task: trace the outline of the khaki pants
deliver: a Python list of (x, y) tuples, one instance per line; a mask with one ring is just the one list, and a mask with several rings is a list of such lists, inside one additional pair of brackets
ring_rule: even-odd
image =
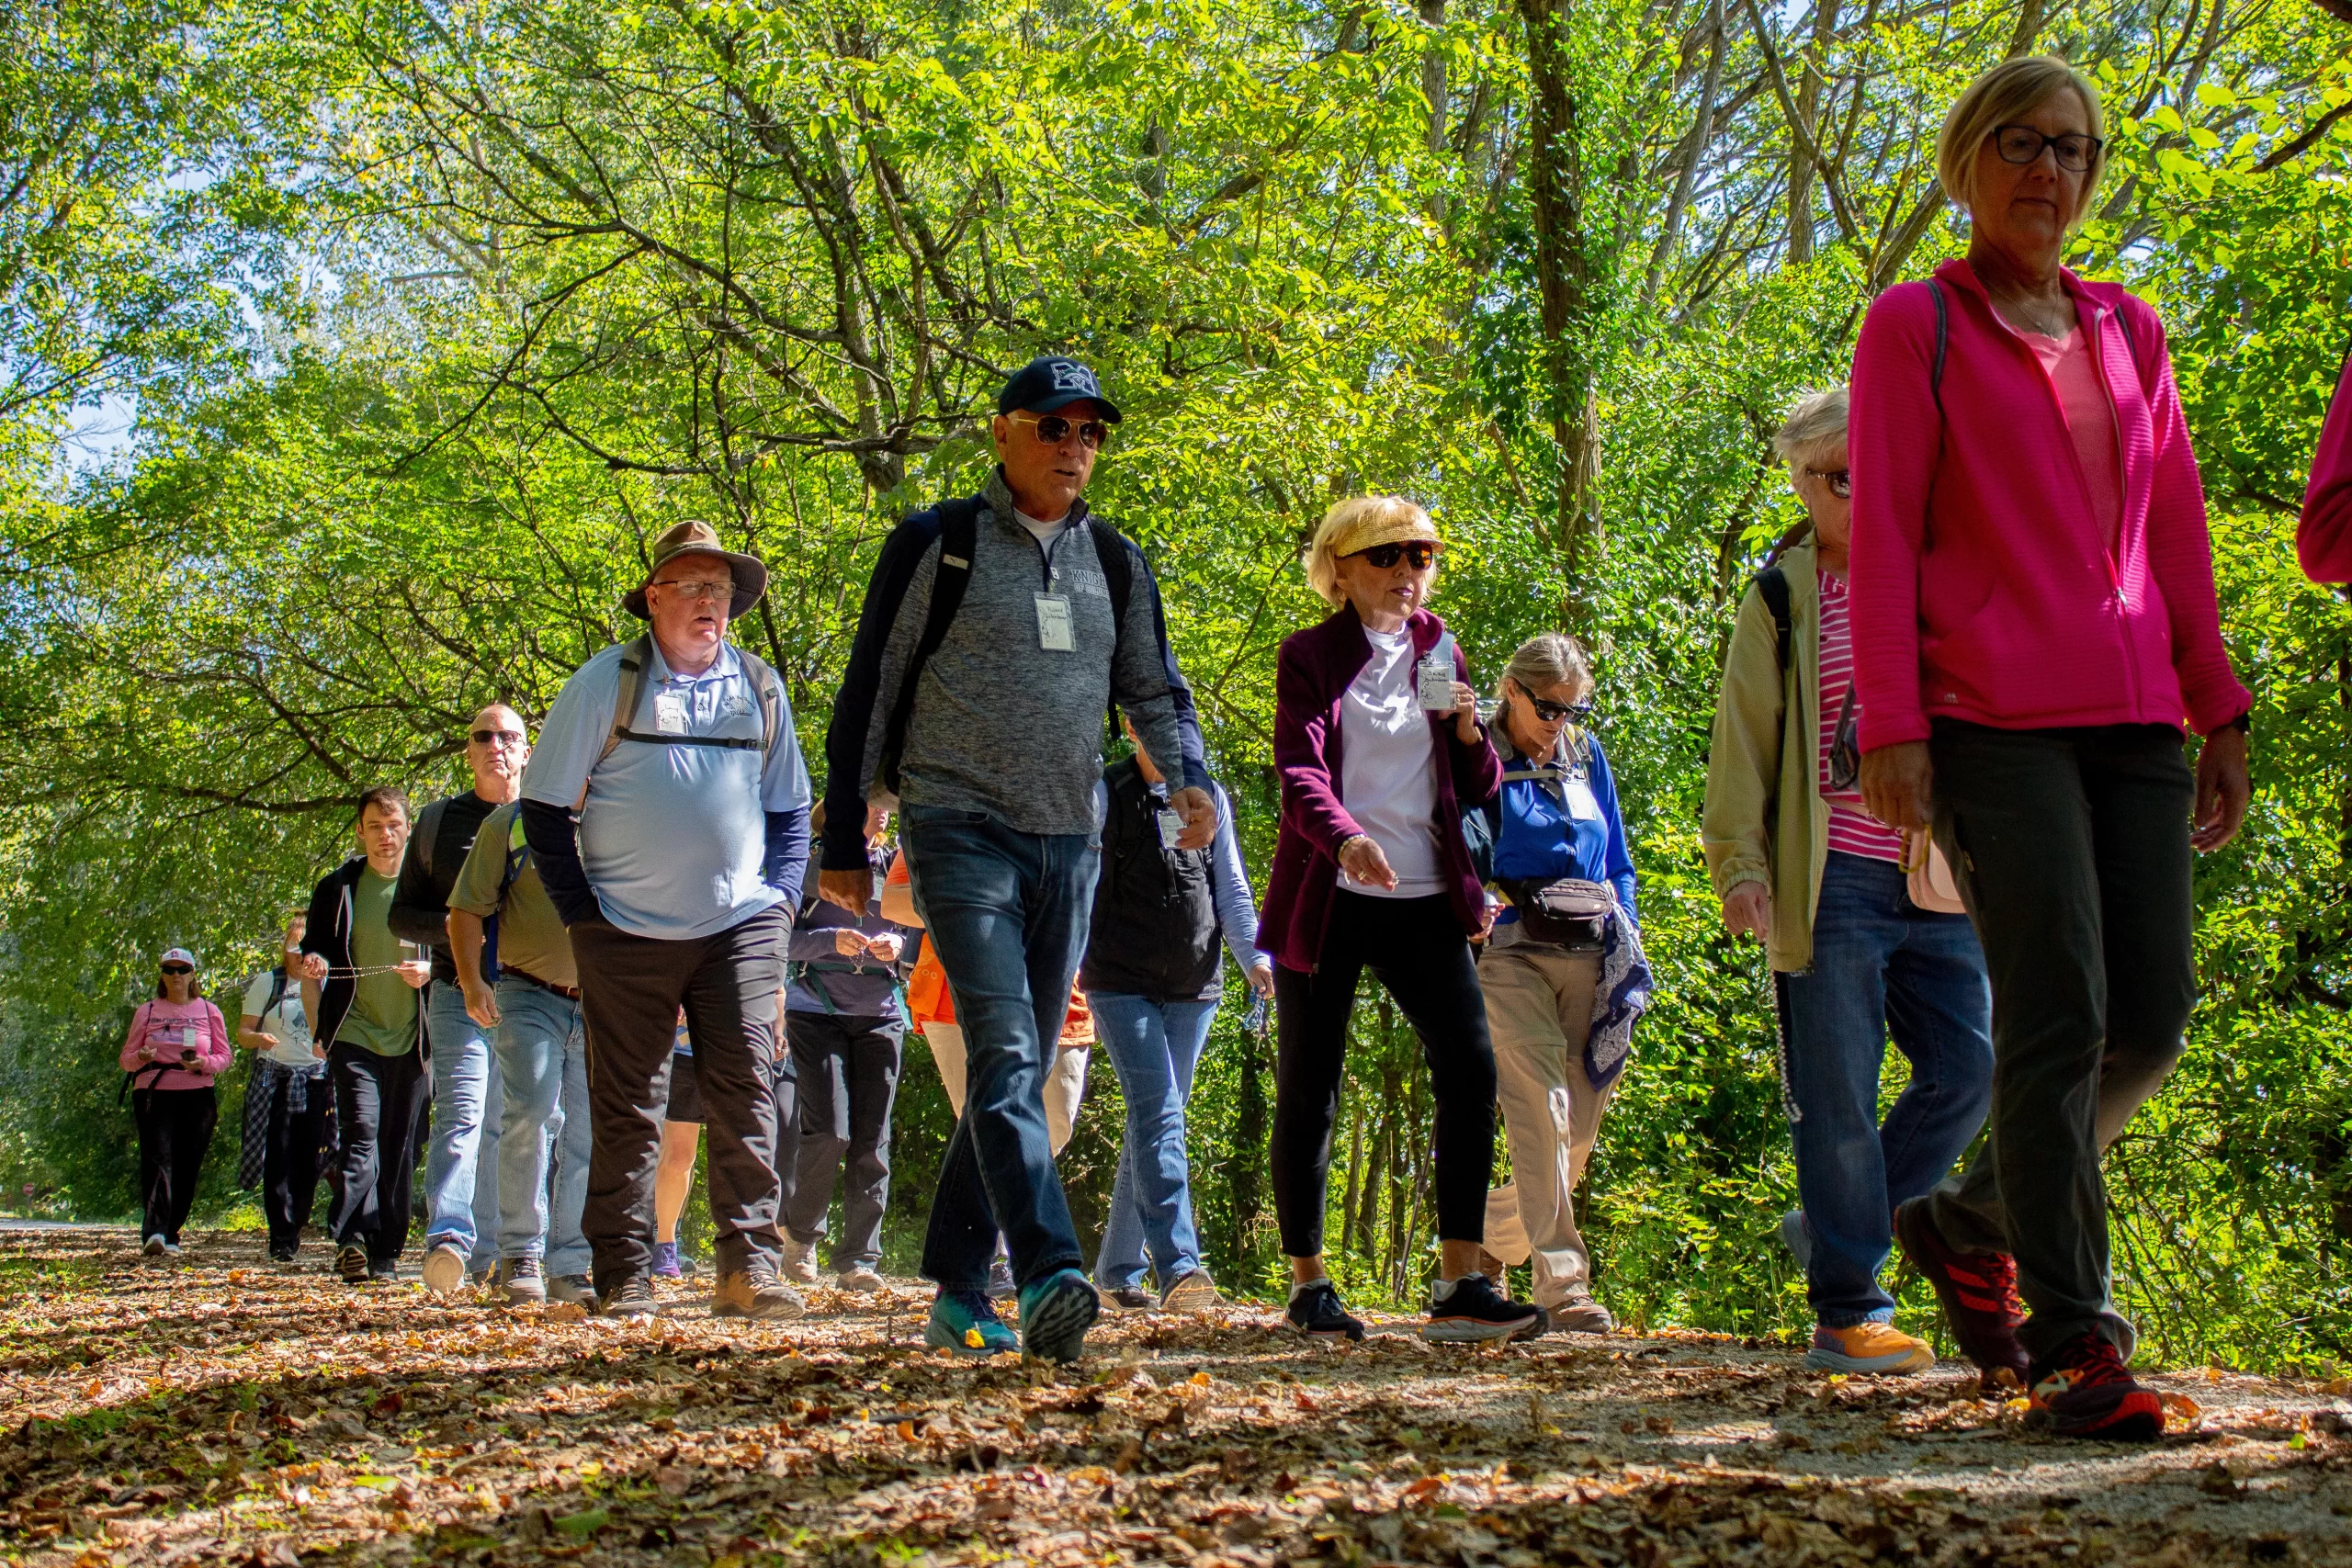
[[(1085, 1084), (1091, 1050), (1082, 1047), (1060, 1049), (1044, 1084), (1043, 1098), (1052, 1153), (1057, 1156), (1070, 1140)], [(923, 1025), (922, 1035), (932, 1053), (954, 1112), (960, 1118), (965, 1099), (967, 1054), (963, 1031), (959, 1025), (935, 1022)]]
[(1477, 965), (1498, 1071), (1498, 1095), (1513, 1170), (1513, 1181), (1488, 1193), (1485, 1246), (1495, 1256), (1514, 1266), (1532, 1258), (1535, 1303), (1552, 1309), (1589, 1299), (1590, 1257), (1576, 1224), (1572, 1194), (1593, 1148), (1603, 1111), (1615, 1087), (1596, 1088), (1586, 1072), (1583, 1056), (1599, 976), (1600, 954), (1524, 942), (1487, 950)]

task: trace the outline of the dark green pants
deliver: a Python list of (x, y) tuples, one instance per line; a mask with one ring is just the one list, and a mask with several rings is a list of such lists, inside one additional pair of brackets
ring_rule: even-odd
[(1988, 963), (1996, 1064), (1988, 1141), (1971, 1166), (1930, 1195), (1930, 1217), (1953, 1247), (2012, 1253), (2030, 1319), (2019, 1337), (2037, 1359), (2084, 1331), (2100, 1331), (2125, 1347), (2124, 1330), (2108, 1315), (2109, 1246), (2100, 1155), (2177, 1061), (2196, 994), (2189, 830), (2195, 786), (2178, 730), (2157, 725), (2008, 731), (1939, 719), (1931, 738), (1937, 837), (1954, 867)]

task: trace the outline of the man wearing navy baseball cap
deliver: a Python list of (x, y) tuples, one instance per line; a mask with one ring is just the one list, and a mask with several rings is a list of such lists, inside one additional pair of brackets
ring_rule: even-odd
[[(869, 802), (898, 807), (916, 903), (949, 981), (967, 1044), (967, 1092), (932, 1212), (922, 1269), (940, 1289), (925, 1335), (928, 1344), (978, 1356), (1019, 1348), (1051, 1360), (1074, 1360), (1099, 1310), (1054, 1163), (1041, 1097), (1086, 937), (1099, 856), (1095, 805), (1106, 707), (1115, 702), (1170, 778), (1185, 850), (1206, 847), (1216, 821), (1193, 699), (1168, 644), (1159, 591), (1139, 548), (1086, 509), (1080, 496), (1121, 413), (1087, 365), (1050, 354), (1030, 361), (1003, 385), (990, 428), (999, 462), (978, 495), (910, 513), (886, 542), (873, 576), (826, 744), (830, 773), (819, 888), (825, 898), (863, 914), (872, 881), (861, 829)], [(997, 1319), (985, 1286), (1000, 1224), (1009, 1246), (1020, 1297), (1021, 1339)]]

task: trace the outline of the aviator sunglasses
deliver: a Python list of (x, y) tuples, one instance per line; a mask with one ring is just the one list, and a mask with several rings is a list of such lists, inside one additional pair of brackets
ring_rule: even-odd
[(1387, 543), (1374, 546), (1351, 554), (1365, 559), (1374, 568), (1382, 570), (1393, 569), (1402, 559), (1408, 560), (1414, 570), (1426, 570), (1431, 567), (1438, 552), (1438, 546), (1427, 541), (1413, 541), (1403, 543)]
[(1060, 415), (1035, 415), (1016, 413), (1007, 416), (1014, 422), (1032, 425), (1041, 446), (1058, 446), (1069, 437), (1074, 429), (1082, 446), (1091, 450), (1098, 450), (1106, 446), (1110, 435), (1110, 426), (1105, 421), (1092, 420), (1076, 423)]

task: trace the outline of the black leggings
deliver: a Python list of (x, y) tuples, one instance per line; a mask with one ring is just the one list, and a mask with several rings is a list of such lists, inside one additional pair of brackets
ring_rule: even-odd
[(216, 1090), (209, 1085), (196, 1089), (135, 1090), (132, 1099), (139, 1136), (143, 1236), (157, 1236), (175, 1246), (193, 1201), (200, 1170), (218, 1121)]
[(1497, 1075), (1475, 959), (1448, 897), (1376, 898), (1337, 889), (1317, 968), (1311, 976), (1276, 965), (1277, 1085), (1272, 1150), (1276, 1207), (1283, 1251), (1294, 1258), (1322, 1253), (1328, 1177), (1343, 1074), (1347, 1030), (1360, 973), (1368, 965), (1410, 1022), (1422, 1044), (1437, 1112), (1431, 1149), (1439, 1239), (1480, 1243), (1492, 1170)]

